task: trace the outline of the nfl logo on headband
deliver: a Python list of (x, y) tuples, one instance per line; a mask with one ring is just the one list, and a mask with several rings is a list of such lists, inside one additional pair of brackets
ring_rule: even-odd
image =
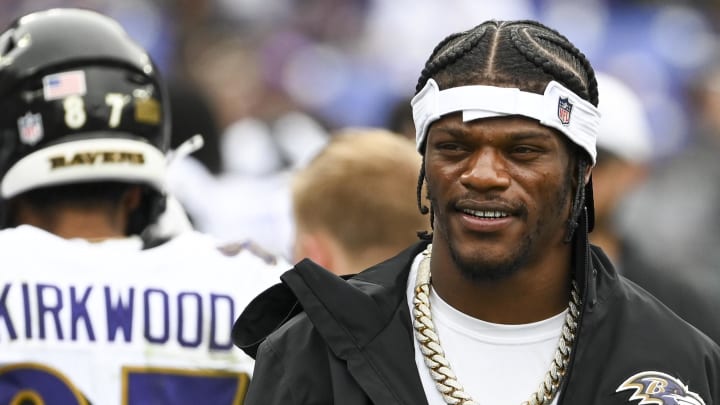
[(560, 97), (558, 101), (558, 117), (563, 125), (569, 125), (570, 121), (572, 108), (573, 108), (573, 104), (570, 102), (568, 97)]

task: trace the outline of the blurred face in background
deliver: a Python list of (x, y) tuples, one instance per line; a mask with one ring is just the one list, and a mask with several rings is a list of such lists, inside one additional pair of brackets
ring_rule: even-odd
[(594, 205), (596, 226), (600, 227), (611, 226), (614, 214), (623, 198), (627, 195), (644, 180), (648, 172), (647, 165), (624, 159), (601, 148), (598, 148), (598, 154), (597, 163), (593, 170)]

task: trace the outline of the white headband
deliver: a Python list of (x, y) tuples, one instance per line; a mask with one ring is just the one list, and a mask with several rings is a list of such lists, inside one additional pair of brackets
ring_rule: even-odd
[(512, 88), (478, 85), (463, 86), (440, 90), (434, 79), (429, 79), (423, 89), (411, 101), (416, 132), (417, 149), (421, 150), (426, 138), (430, 124), (446, 114), (463, 111), (463, 122), (484, 118), (508, 115), (521, 115), (538, 120), (541, 124), (558, 130), (566, 135), (569, 139), (589, 153), (594, 165), (596, 158), (596, 139), (600, 121), (600, 114), (597, 108), (556, 81), (551, 81), (547, 86), (543, 95), (522, 91), (517, 88)]

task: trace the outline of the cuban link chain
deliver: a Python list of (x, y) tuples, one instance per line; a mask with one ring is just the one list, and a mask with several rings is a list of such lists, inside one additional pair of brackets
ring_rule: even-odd
[[(478, 405), (464, 389), (453, 372), (441, 346), (432, 318), (429, 299), (430, 291), (430, 269), (431, 243), (423, 253), (423, 257), (419, 265), (413, 303), (413, 309), (415, 336), (418, 342), (426, 364), (438, 390), (447, 404), (456, 405)], [(549, 370), (546, 374), (537, 391), (531, 395), (530, 399), (522, 403), (522, 405), (546, 405), (551, 403), (557, 392), (566, 372), (577, 329), (577, 320), (581, 303), (577, 285), (573, 280), (569, 306), (556, 351)]]

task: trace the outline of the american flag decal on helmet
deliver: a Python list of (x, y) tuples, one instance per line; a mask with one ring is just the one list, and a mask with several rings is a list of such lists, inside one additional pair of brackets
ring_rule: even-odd
[(569, 125), (571, 117), (571, 114), (573, 106), (570, 102), (568, 97), (560, 97), (558, 101), (558, 117), (560, 121), (563, 125)]
[(705, 405), (704, 400), (696, 393), (689, 391), (688, 387), (678, 379), (662, 372), (652, 371), (645, 371), (633, 375), (626, 380), (617, 388), (616, 392), (628, 390), (634, 390), (628, 401), (640, 401), (637, 405)]

